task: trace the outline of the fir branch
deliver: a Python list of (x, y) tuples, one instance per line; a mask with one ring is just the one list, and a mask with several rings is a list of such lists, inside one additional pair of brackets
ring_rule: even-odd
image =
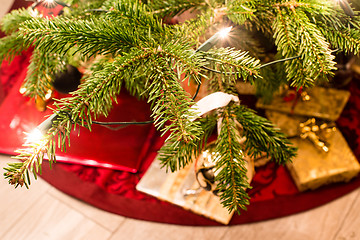
[(175, 42), (170, 42), (164, 46), (151, 58), (152, 62), (148, 67), (150, 70), (146, 85), (148, 100), (151, 104), (155, 126), (164, 134), (170, 132), (167, 138), (165, 146), (161, 149), (159, 158), (163, 165), (173, 171), (183, 167), (192, 159), (194, 153), (199, 147), (199, 142), (204, 134), (199, 122), (189, 121), (195, 117), (195, 113), (189, 109), (193, 103), (188, 93), (186, 93), (180, 84), (181, 80), (190, 77), (199, 83), (201, 65), (204, 64), (202, 60), (192, 54), (187, 47)]
[(360, 18), (358, 17), (349, 18), (340, 10), (332, 10), (334, 11), (329, 11), (329, 13), (325, 15), (316, 15), (312, 16), (320, 28), (322, 33), (327, 39), (334, 49), (339, 49), (343, 51), (348, 54), (353, 54), (358, 55), (360, 50)]
[(64, 18), (56, 18), (52, 20), (46, 19), (28, 21), (24, 23), (20, 30), (24, 36), (25, 42), (30, 45), (33, 45), (43, 52), (51, 52), (63, 55), (70, 49), (75, 47), (85, 56), (90, 57), (97, 54), (111, 54), (116, 55), (119, 51), (127, 49), (136, 45), (137, 40), (124, 25), (116, 24), (102, 21), (102, 19), (85, 20), (85, 21), (80, 20), (74, 21)]
[(166, 169), (166, 171), (170, 170), (172, 172), (178, 171), (191, 162), (196, 153), (198, 148), (197, 141), (186, 142), (180, 141), (176, 141), (175, 139), (171, 139), (166, 142), (159, 151), (159, 156), (158, 158), (161, 163), (161, 167)]
[[(111, 54), (115, 56), (129, 51), (133, 47), (144, 48), (156, 43), (156, 39), (163, 41), (166, 37), (167, 32), (165, 31), (166, 27), (161, 25), (158, 21), (151, 16), (140, 11), (135, 11), (131, 12), (129, 7), (122, 9), (122, 5), (118, 5), (118, 10), (114, 9), (114, 12), (102, 17), (94, 17), (90, 20), (79, 20), (62, 17), (58, 17), (51, 20), (47, 19), (34, 19), (23, 23), (20, 30), (24, 37), (25, 42), (29, 45), (33, 45), (43, 52), (51, 52), (63, 55), (70, 49), (76, 46), (76, 50), (86, 57), (90, 57), (97, 54)], [(115, 11), (126, 11), (121, 14), (128, 17), (119, 18), (113, 21), (109, 21), (106, 17), (112, 19), (120, 14)], [(140, 6), (132, 5), (134, 9), (140, 8)], [(149, 26), (153, 26), (152, 30)]]
[[(240, 51), (228, 48), (219, 48), (221, 49), (211, 50), (204, 54), (204, 58), (212, 63), (221, 67), (221, 72), (226, 73), (230, 76), (234, 75), (235, 78), (240, 78), (244, 81), (248, 81), (252, 83), (254, 79), (260, 77), (259, 71), (260, 65), (260, 60), (254, 58), (249, 56), (247, 52)], [(235, 72), (237, 74), (231, 74)]]
[(67, 59), (64, 57), (49, 53), (43, 53), (39, 51), (35, 50), (32, 55), (28, 69), (27, 75), (23, 84), (25, 91), (25, 95), (32, 97), (40, 96), (43, 100), (48, 90), (52, 89), (52, 82), (54, 77), (56, 73), (64, 70), (66, 65)]
[(153, 13), (160, 16), (161, 17), (170, 16), (174, 16), (182, 13), (190, 9), (195, 10), (199, 10), (204, 9), (205, 6), (206, 8), (206, 2), (205, 4), (203, 0), (195, 0), (191, 1), (183, 0), (170, 0), (166, 1), (156, 0), (152, 0), (154, 1), (150, 1), (149, 6), (153, 9)]
[(219, 154), (216, 163), (216, 168), (215, 172), (218, 172), (214, 180), (218, 183), (216, 189), (220, 194), (220, 199), (223, 206), (227, 208), (229, 212), (234, 211), (240, 213), (240, 209), (246, 210), (246, 205), (249, 205), (249, 197), (246, 191), (250, 187), (246, 173), (247, 173), (246, 162), (244, 159), (244, 153), (240, 141), (240, 136), (239, 136), (236, 124), (236, 119), (234, 118), (233, 109), (234, 104), (230, 104), (221, 111), (220, 116), (222, 119), (220, 133), (216, 142), (216, 146), (215, 151)]
[(243, 106), (234, 106), (234, 113), (236, 116), (236, 120), (239, 122), (243, 129), (243, 134), (246, 138), (245, 145), (245, 149), (248, 155), (254, 157), (259, 156), (262, 152), (266, 152), (268, 156), (270, 156), (279, 163), (283, 164), (290, 160), (295, 156), (296, 148), (292, 147), (290, 142), (285, 136), (285, 135), (275, 128), (273, 124), (266, 119), (256, 115), (254, 111)]
[[(21, 160), (21, 162), (13, 163), (9, 163), (7, 167), (4, 168), (5, 172), (4, 175), (11, 185), (15, 185), (15, 188), (24, 185), (28, 188), (31, 183), (30, 180), (30, 172), (32, 173), (35, 179), (37, 179), (37, 175), (42, 173), (42, 165), (45, 153), (51, 167), (56, 160), (55, 155), (56, 144), (54, 139), (57, 134), (59, 144), (66, 145), (66, 140), (70, 141), (71, 123), (68, 115), (59, 113), (56, 120), (53, 122), (53, 126), (49, 130), (39, 141), (35, 142), (26, 142), (23, 146), (24, 148), (17, 150), (18, 155), (13, 158)], [(64, 126), (66, 126), (66, 131)]]
[[(174, 138), (178, 141), (190, 142), (197, 138), (199, 128), (196, 123), (190, 121), (189, 119), (193, 117), (194, 113), (190, 112), (189, 110), (192, 104), (191, 98), (184, 91), (180, 84), (176, 74), (171, 69), (171, 62), (167, 62), (161, 59), (156, 59), (157, 62), (149, 78), (150, 82), (146, 85), (148, 86), (149, 97), (148, 101), (152, 103), (152, 107), (153, 117), (155, 121), (155, 125), (165, 133), (170, 130), (171, 130), (170, 138)], [(166, 125), (167, 121), (170, 124)]]
[(21, 37), (20, 38), (18, 34), (19, 33), (15, 32), (10, 35), (4, 37), (0, 39), (0, 63), (6, 60), (10, 62), (11, 62), (15, 56), (20, 54), (23, 51), (27, 49), (27, 46), (25, 46), (23, 41)]
[(20, 53), (29, 47), (24, 43), (22, 34), (18, 32), (19, 26), (24, 22), (28, 20), (36, 18), (41, 18), (37, 11), (33, 11), (30, 9), (20, 8), (22, 9), (17, 9), (12, 11), (4, 16), (1, 20), (1, 30), (8, 35), (0, 39), (0, 64), (4, 60), (12, 61), (13, 57), (20, 54)]
[(102, 6), (108, 9), (112, 9), (106, 14), (106, 18), (110, 21), (117, 21), (121, 22), (125, 20), (129, 23), (129, 27), (136, 26), (140, 26), (144, 29), (150, 29), (152, 33), (164, 34), (164, 37), (166, 37), (166, 28), (158, 18), (154, 17), (147, 5), (138, 3), (131, 0), (127, 0), (125, 1), (110, 1)]
[(185, 39), (186, 38), (192, 45), (197, 46), (193, 48), (197, 48), (200, 43), (200, 38), (205, 34), (208, 29), (212, 24), (209, 20), (209, 18), (208, 14), (204, 13), (203, 15), (200, 15), (193, 19), (188, 20), (186, 21), (182, 24), (178, 24), (173, 26), (175, 30), (174, 31), (176, 35), (177, 38)]
[(198, 121), (202, 130), (199, 132), (203, 133), (199, 135), (199, 138), (187, 143), (182, 141), (176, 141), (176, 139), (168, 139), (166, 143), (162, 147), (159, 151), (159, 159), (163, 168), (164, 166), (168, 172), (169, 168), (171, 172), (177, 171), (193, 161), (194, 158), (199, 155), (199, 154), (208, 142), (208, 139), (211, 135), (216, 127), (217, 123), (217, 119), (216, 115), (210, 115), (200, 119), (196, 121)]
[(90, 1), (86, 0), (70, 0), (66, 1), (63, 2), (66, 2), (71, 8), (72, 9), (66, 8), (65, 7), (62, 16), (67, 17), (73, 19), (81, 20), (90, 19), (95, 15), (98, 16), (102, 15), (106, 13), (106, 10), (102, 9), (103, 4), (108, 1), (106, 0), (94, 0)]
[(306, 87), (313, 85), (316, 80), (323, 78), (327, 74), (331, 74), (331, 71), (335, 69), (334, 64), (335, 66), (334, 58), (331, 54), (328, 43), (316, 26), (310, 22), (306, 15), (300, 10), (290, 10), (285, 8), (281, 9), (279, 7), (277, 18), (273, 24), (275, 43), (284, 57), (288, 57), (300, 55), (301, 57), (292, 61), (284, 63), (287, 67), (287, 77), (291, 84), (297, 87), (305, 86)]
[(230, 1), (228, 2), (227, 11), (227, 17), (231, 20), (239, 25), (243, 25), (246, 21), (251, 20), (255, 17), (254, 12), (258, 11), (259, 5), (258, 1), (252, 1), (248, 0), (246, 1), (240, 0), (242, 1), (237, 0), (239, 1)]
[(204, 67), (205, 70), (209, 71), (209, 88), (213, 91), (222, 91), (231, 93), (235, 91), (236, 81), (240, 79), (243, 81), (248, 81), (253, 84), (255, 79), (261, 78), (259, 68), (260, 70), (260, 61), (254, 58), (249, 56), (247, 52), (237, 51), (233, 49), (227, 48), (219, 48), (221, 49), (211, 50), (209, 52), (203, 53), (205, 58), (209, 63), (210, 68)]
[(21, 23), (25, 22), (25, 21), (34, 19), (35, 18), (39, 18), (41, 17), (37, 11), (37, 10), (26, 9), (24, 8), (19, 8), (21, 9), (16, 9), (5, 15), (1, 20), (1, 30), (6, 34), (10, 34), (17, 31)]
[(350, 17), (346, 15), (337, 2), (333, 1), (323, 1), (320, 3), (315, 1), (310, 4), (306, 9), (306, 13), (310, 21), (314, 24), (318, 26), (320, 31), (330, 44), (331, 44), (332, 48), (339, 49), (349, 54), (351, 53), (358, 54), (359, 50), (359, 41), (360, 35), (359, 31), (360, 25), (360, 17), (356, 16)]
[(7, 168), (6, 178), (9, 178), (9, 182), (16, 185), (30, 184), (25, 177), (28, 175), (29, 166), (35, 177), (41, 167), (43, 156), (46, 151), (51, 164), (55, 159), (55, 144), (53, 139), (58, 136), (57, 144), (62, 151), (66, 151), (66, 146), (70, 144), (70, 135), (72, 127), (81, 126), (91, 129), (92, 117), (92, 113), (107, 115), (111, 108), (113, 100), (120, 91), (121, 87), (121, 73), (128, 68), (132, 64), (148, 55), (141, 53), (120, 57), (114, 60), (114, 62), (103, 66), (102, 70), (94, 73), (91, 78), (86, 81), (76, 92), (73, 97), (63, 98), (56, 103), (57, 111), (59, 116), (55, 122), (53, 127), (44, 138), (40, 145), (30, 145), (28, 149), (20, 150), (20, 155), (16, 158), (23, 160), (22, 164), (16, 164)]
[(346, 29), (342, 31), (337, 31), (333, 30), (332, 29), (330, 34), (327, 30), (327, 36), (330, 41), (331, 41), (334, 48), (339, 49), (343, 51), (347, 54), (350, 54), (359, 55), (360, 51), (360, 30), (358, 29), (352, 29), (348, 30)]
[(114, 101), (116, 101), (116, 97), (120, 92), (122, 83), (126, 77), (132, 74), (134, 66), (138, 66), (149, 57), (153, 53), (152, 51), (138, 50), (134, 49), (131, 53), (115, 58), (112, 62), (102, 62), (102, 67), (99, 67), (98, 70), (93, 72), (91, 76), (87, 78), (85, 82), (80, 85), (78, 90), (72, 93), (73, 96), (69, 98), (65, 98), (60, 102), (61, 110), (70, 111), (74, 121), (76, 122), (81, 121), (81, 126), (91, 127), (91, 113), (95, 114), (95, 117), (99, 115), (107, 116), (112, 107)]

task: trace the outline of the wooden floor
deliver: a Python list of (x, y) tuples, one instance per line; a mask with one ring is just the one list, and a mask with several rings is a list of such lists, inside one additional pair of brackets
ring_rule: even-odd
[[(273, 239), (280, 240), (331, 240), (360, 239), (360, 205), (359, 201), (360, 189), (330, 203), (309, 211), (287, 217), (257, 223), (233, 226), (213, 227), (193, 227), (163, 224), (131, 219), (105, 212), (66, 195), (58, 191), (41, 179), (32, 183), (30, 190), (23, 188), (14, 189), (1, 176), (0, 181), (0, 240), (56, 240), (73, 240), (77, 239), (90, 240), (114, 240), (123, 239), (170, 240), (193, 239), (222, 240), (226, 239), (259, 240)], [(2, 176), (7, 162), (15, 161), (7, 156), (0, 155), (0, 172)]]

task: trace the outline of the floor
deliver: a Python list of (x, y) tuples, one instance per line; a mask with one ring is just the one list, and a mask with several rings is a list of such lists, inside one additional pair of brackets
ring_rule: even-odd
[[(333, 240), (360, 239), (360, 206), (359, 201), (360, 189), (353, 192), (337, 200), (315, 209), (291, 216), (263, 222), (235, 226), (211, 227), (188, 227), (140, 221), (116, 215), (97, 209), (60, 192), (41, 179), (33, 183), (30, 190), (24, 189), (14, 189), (2, 177), (6, 163), (14, 161), (8, 156), (0, 155), (0, 240), (7, 240), (58, 240), (102, 240), (135, 239), (160, 240), (165, 239), (169, 240), (194, 239), (224, 240), (228, 239), (259, 240), (275, 239), (280, 240)], [(10, 7), (13, 0), (1, 0), (0, 11), (0, 18)]]

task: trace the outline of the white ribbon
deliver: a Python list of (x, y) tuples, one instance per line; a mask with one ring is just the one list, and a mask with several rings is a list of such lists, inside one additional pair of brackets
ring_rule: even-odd
[(188, 119), (191, 121), (193, 121), (204, 114), (218, 108), (223, 107), (227, 105), (232, 101), (236, 102), (240, 102), (239, 98), (237, 96), (221, 92), (215, 92), (201, 99), (193, 105), (190, 109), (190, 111), (196, 112), (196, 116), (193, 116)]

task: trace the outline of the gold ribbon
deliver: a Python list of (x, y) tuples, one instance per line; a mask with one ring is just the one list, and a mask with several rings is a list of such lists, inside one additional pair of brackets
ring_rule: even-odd
[(315, 118), (311, 118), (304, 122), (299, 124), (300, 130), (301, 131), (300, 136), (303, 139), (307, 139), (311, 141), (317, 148), (325, 152), (329, 152), (329, 145), (326, 140), (327, 140), (329, 136), (332, 132), (336, 131), (336, 128), (334, 123), (323, 123), (319, 125), (316, 123), (316, 119)]

